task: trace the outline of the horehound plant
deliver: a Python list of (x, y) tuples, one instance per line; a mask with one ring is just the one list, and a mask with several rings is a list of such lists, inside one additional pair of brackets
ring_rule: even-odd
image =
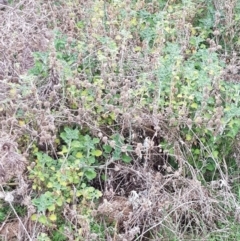
[[(7, 180), (3, 189), (8, 192), (28, 184), (19, 202), (29, 208), (22, 222), (26, 231), (19, 233), (18, 240), (106, 240), (183, 239), (215, 239), (226, 233), (226, 240), (239, 238), (236, 222), (231, 217), (232, 211), (236, 213), (235, 220), (239, 220), (237, 208), (239, 204), (236, 157), (234, 157), (235, 139), (239, 131), (239, 85), (229, 82), (236, 82), (237, 57), (228, 50), (238, 51), (239, 46), (237, 36), (239, 22), (238, 1), (151, 1), (79, 1), (25, 1), (11, 1), (0, 14), (2, 26), (1, 33), (0, 77), (1, 81), (0, 108), (1, 132), (7, 133), (14, 148), (14, 155), (18, 157), (23, 153), (28, 162), (29, 170), (19, 176), (23, 179), (16, 179), (19, 185), (11, 186), (12, 180)], [(59, 137), (64, 131), (63, 126), (72, 130), (80, 129), (83, 136), (91, 136), (84, 142), (91, 143), (94, 138), (99, 138), (99, 143), (94, 143), (98, 151), (89, 157), (99, 156), (100, 163), (87, 163), (85, 167), (71, 161), (73, 146), (67, 144)], [(101, 191), (104, 197), (98, 202), (82, 202), (74, 196), (75, 185), (86, 195)], [(59, 163), (66, 164), (63, 160), (70, 162), (70, 169), (60, 175)], [(45, 201), (45, 211), (39, 217), (33, 205), (42, 208), (41, 200)], [(53, 197), (52, 184), (61, 186), (62, 192)], [(81, 176), (78, 168), (91, 168), (90, 172)], [(60, 199), (65, 196), (57, 205), (51, 204), (56, 196)], [(35, 219), (41, 218), (39, 223), (29, 218), (34, 214)], [(8, 221), (7, 217), (2, 228), (6, 230)], [(84, 178), (86, 186), (79, 186)], [(51, 173), (57, 177), (50, 181)], [(220, 61), (223, 54), (226, 62)], [(7, 167), (11, 163), (4, 162)], [(89, 175), (96, 178), (88, 179)]]

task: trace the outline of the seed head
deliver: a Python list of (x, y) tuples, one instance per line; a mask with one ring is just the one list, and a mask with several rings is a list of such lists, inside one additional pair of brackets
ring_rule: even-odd
[(131, 81), (128, 79), (126, 79), (124, 80), (125, 84), (129, 84)]
[(223, 114), (223, 107), (221, 106), (219, 107), (217, 107), (216, 110), (216, 115), (219, 116), (223, 116), (224, 112)]
[(68, 122), (72, 123), (73, 121), (73, 117), (72, 116), (68, 116)]
[(56, 129), (54, 124), (50, 124), (49, 126), (49, 130), (54, 131), (56, 130), (54, 129)]
[(34, 131), (33, 129), (32, 134), (35, 138), (38, 134), (39, 133), (35, 130)]
[(48, 132), (45, 136), (46, 141), (47, 141), (51, 140), (51, 136)]
[(62, 87), (62, 85), (60, 84), (56, 84), (58, 85), (54, 85), (53, 89), (56, 90), (56, 91), (61, 89)]
[(6, 120), (2, 120), (1, 123), (1, 125), (6, 125), (7, 123), (7, 121)]
[(102, 140), (106, 145), (108, 141), (108, 137), (106, 136), (105, 135), (102, 139)]
[(109, 111), (113, 111), (114, 110), (114, 106), (110, 104), (109, 107)]
[(25, 104), (23, 104), (22, 107), (23, 111), (27, 111), (28, 110), (28, 106)]
[(69, 115), (70, 113), (69, 109), (64, 109), (63, 111), (64, 115)]
[(158, 125), (154, 126), (154, 130), (156, 131), (160, 131), (161, 130), (160, 126), (156, 126)]
[(211, 120), (210, 119), (207, 125), (208, 125), (208, 128), (212, 128), (213, 126), (213, 121)]
[(114, 113), (117, 115), (121, 112), (119, 108), (115, 108), (117, 109), (114, 109)]
[(111, 140), (109, 143), (109, 145), (113, 148), (114, 148), (116, 144), (114, 140)]
[(172, 169), (169, 165), (166, 169), (167, 172), (170, 173), (172, 172)]
[(126, 120), (130, 120), (131, 116), (130, 113), (124, 113), (123, 116)]
[(135, 151), (135, 152), (139, 158), (142, 158), (142, 150), (141, 152), (142, 148), (142, 143), (137, 143), (137, 145)]
[(136, 120), (137, 124), (141, 124), (143, 120), (142, 119), (139, 115), (137, 118), (136, 116)]
[(87, 88), (91, 88), (92, 86), (92, 84), (88, 82), (87, 82), (85, 86)]
[(195, 120), (195, 123), (199, 125), (202, 124), (203, 121), (201, 117), (197, 117)]
[(213, 33), (213, 35), (217, 36), (220, 35), (220, 31), (216, 29)]
[(220, 125), (221, 124), (221, 120), (220, 119), (216, 119), (215, 121), (215, 125)]
[(187, 120), (187, 124), (190, 128), (192, 125), (192, 121), (189, 117)]
[(49, 108), (50, 106), (50, 102), (49, 101), (45, 101), (44, 104), (45, 107)]
[(171, 120), (168, 122), (170, 122), (170, 126), (172, 126), (176, 124), (176, 118), (173, 117), (169, 119)]

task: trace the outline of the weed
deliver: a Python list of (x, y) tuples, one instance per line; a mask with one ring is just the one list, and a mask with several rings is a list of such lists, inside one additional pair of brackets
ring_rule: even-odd
[[(239, 132), (240, 127), (239, 114), (239, 36), (239, 2), (234, 0), (224, 1), (167, 0), (153, 1), (130, 0), (126, 1), (113, 0), (109, 1), (31, 1), (27, 4), (22, 0), (9, 2), (0, 15), (2, 25), (0, 47), (0, 114), (1, 138), (0, 183), (3, 189), (15, 191), (27, 210), (18, 204), (14, 197), (13, 206), (19, 219), (31, 217), (30, 224), (17, 236), (25, 240), (38, 234), (37, 240), (141, 240), (145, 238), (158, 239), (200, 239), (219, 240), (238, 239), (237, 221), (239, 221)], [(0, 221), (5, 224), (12, 211), (4, 206), (0, 207)], [(28, 160), (28, 172), (23, 171)], [(12, 181), (17, 182), (10, 188)], [(6, 236), (10, 240), (14, 237)]]
[[(60, 157), (59, 159), (55, 160), (46, 154), (39, 152), (35, 154), (37, 158), (36, 163), (33, 169), (30, 169), (30, 177), (33, 181), (33, 190), (40, 191), (44, 190), (40, 197), (33, 199), (33, 203), (37, 208), (38, 212), (42, 214), (39, 218), (39, 220), (35, 214), (32, 218), (44, 224), (48, 224), (48, 221), (53, 222), (57, 221), (57, 216), (55, 212), (66, 203), (70, 203), (74, 202), (78, 199), (81, 199), (81, 202), (98, 199), (102, 195), (101, 192), (90, 186), (89, 186), (88, 182), (95, 178), (97, 174), (94, 167), (98, 164), (97, 158), (102, 155), (102, 151), (95, 146), (100, 142), (98, 138), (92, 138), (88, 135), (82, 136), (78, 129), (73, 129), (65, 127), (63, 132), (60, 135), (63, 142), (61, 149), (58, 153)], [(46, 211), (50, 212), (48, 216), (45, 216)]]

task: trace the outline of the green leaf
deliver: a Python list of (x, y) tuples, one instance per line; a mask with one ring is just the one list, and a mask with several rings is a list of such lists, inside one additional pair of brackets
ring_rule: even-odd
[(115, 142), (117, 146), (122, 146), (124, 143), (124, 137), (117, 133), (118, 134), (114, 134), (112, 137), (112, 138)]
[(48, 182), (47, 186), (48, 188), (52, 188), (53, 187), (53, 183), (52, 182)]
[(47, 217), (45, 215), (41, 215), (38, 220), (39, 222), (43, 224), (47, 224), (48, 222)]
[(37, 221), (38, 217), (38, 215), (37, 214), (33, 214), (31, 217), (32, 222), (33, 221)]
[(105, 181), (107, 180), (107, 175), (106, 174), (102, 174), (101, 177), (102, 180)]
[(64, 154), (69, 152), (68, 148), (64, 145), (62, 148), (62, 153)]
[(102, 155), (102, 151), (100, 150), (93, 150), (92, 152), (92, 156), (93, 155), (98, 157)]
[(112, 149), (113, 148), (109, 145), (103, 145), (103, 147), (104, 151), (108, 154), (111, 153)]
[(127, 149), (126, 147), (127, 151), (133, 151), (133, 147), (131, 145), (127, 145)]
[(132, 159), (131, 158), (131, 157), (124, 153), (122, 156), (122, 160), (126, 163), (130, 163)]
[(200, 155), (198, 154), (200, 154), (200, 150), (198, 149), (194, 149), (194, 154)]
[(79, 130), (77, 129), (72, 129), (68, 127), (65, 127), (64, 130), (65, 131), (61, 133), (60, 136), (66, 143), (72, 142), (70, 141), (75, 140), (79, 139)]
[(192, 139), (192, 136), (188, 134), (186, 136), (186, 140), (189, 141)]
[(216, 166), (214, 160), (212, 158), (208, 158), (207, 161), (206, 169), (212, 172), (213, 171), (215, 170)]
[(77, 158), (82, 158), (83, 156), (82, 152), (77, 152), (75, 156)]
[(209, 163), (208, 165), (207, 163), (206, 169), (210, 171), (214, 171), (215, 170), (215, 166), (214, 163)]
[(98, 144), (100, 141), (100, 139), (98, 138), (93, 138), (93, 140), (92, 140), (94, 144)]
[(96, 199), (97, 197), (97, 199), (101, 197), (102, 196), (102, 192), (98, 190), (95, 190), (94, 195)]
[(121, 150), (122, 149), (118, 148), (114, 150), (113, 154), (112, 158), (113, 156), (113, 160), (120, 160), (121, 156), (120, 158), (121, 154)]
[(198, 106), (197, 103), (192, 103), (191, 106), (192, 108), (197, 109)]
[(90, 156), (87, 160), (87, 163), (89, 164), (93, 164), (97, 161), (96, 160), (94, 156)]
[(213, 151), (213, 156), (214, 158), (218, 158), (218, 156), (219, 152), (217, 151)]
[(56, 200), (56, 204), (59, 206), (62, 206), (63, 204), (63, 202), (61, 198), (59, 198)]
[(95, 145), (92, 140), (90, 136), (89, 135), (85, 135), (83, 139), (85, 147), (87, 147), (87, 149), (92, 150), (90, 149), (95, 149)]
[(49, 220), (54, 222), (58, 219), (57, 218), (56, 214), (52, 214), (49, 216)]
[(77, 140), (75, 140), (71, 142), (71, 147), (74, 148), (82, 148), (85, 146), (82, 144), (83, 143)]
[(88, 180), (90, 180), (94, 179), (97, 175), (95, 171), (93, 170), (95, 169), (88, 168), (90, 169), (86, 169), (84, 173)]
[(33, 205), (35, 205), (36, 206), (38, 211), (41, 212), (45, 212), (48, 207), (49, 207), (56, 202), (55, 201), (53, 194), (51, 192), (47, 191), (47, 192), (43, 194), (38, 198), (33, 199), (32, 201)]
[(83, 28), (84, 26), (84, 21), (78, 21), (76, 24), (77, 27), (79, 28)]
[(48, 208), (49, 211), (54, 211), (56, 207), (55, 204), (56, 203), (53, 204), (50, 206)]
[(116, 115), (113, 111), (112, 113), (111, 111), (110, 116), (112, 120), (116, 120)]

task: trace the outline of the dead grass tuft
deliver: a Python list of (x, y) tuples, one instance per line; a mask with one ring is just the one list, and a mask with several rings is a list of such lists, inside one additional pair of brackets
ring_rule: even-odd
[[(179, 237), (186, 235), (206, 235), (208, 232), (217, 228), (219, 222), (226, 222), (225, 218), (228, 214), (227, 208), (222, 207), (226, 205), (226, 195), (229, 200), (235, 201), (227, 190), (223, 190), (217, 200), (214, 191), (203, 186), (198, 180), (179, 177), (176, 178), (174, 174), (164, 176), (157, 171), (146, 169), (140, 165), (136, 164), (133, 167), (128, 167), (121, 165), (116, 165), (113, 169), (108, 171), (109, 180), (104, 193), (104, 199), (98, 210), (99, 215), (103, 215), (107, 217), (109, 222), (117, 223), (119, 232), (126, 238), (126, 234), (131, 232), (132, 229), (136, 229), (141, 230), (139, 240), (150, 235), (156, 236), (161, 233), (167, 232), (166, 227), (171, 230), (171, 233)], [(126, 240), (136, 240), (129, 237)]]

